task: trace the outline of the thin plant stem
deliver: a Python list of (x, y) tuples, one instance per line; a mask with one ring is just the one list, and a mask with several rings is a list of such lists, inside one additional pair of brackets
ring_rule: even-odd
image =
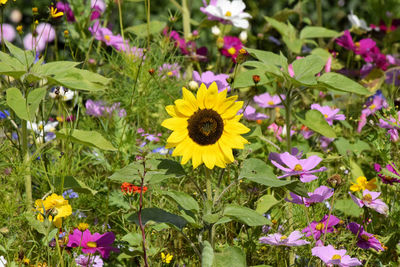
[(30, 157), (28, 147), (28, 139), (27, 122), (26, 120), (22, 120), (22, 151), (24, 160), (25, 170), (24, 168), (25, 185), (26, 201), (26, 205), (28, 210), (31, 210), (32, 200), (32, 184), (30, 172)]
[(147, 47), (149, 50), (150, 46), (150, 36), (151, 38), (150, 33), (150, 2), (152, 1), (148, 0), (145, 2), (146, 6), (147, 22)]
[(206, 192), (207, 200), (212, 201), (213, 201), (212, 190), (212, 184), (210, 170), (206, 167), (204, 166), (206, 177)]
[(325, 243), (325, 240), (328, 226), (330, 218), (332, 213), (333, 207), (335, 196), (337, 194), (333, 194), (330, 205), (330, 208), (327, 221), (325, 227), (324, 232), (323, 243)]
[(146, 173), (146, 168), (145, 161), (143, 161), (143, 169), (144, 167), (143, 175), (139, 175), (141, 176), (141, 185), (139, 203), (139, 207), (138, 216), (139, 226), (141, 230), (142, 236), (143, 255), (144, 261), (144, 266), (147, 267), (149, 266), (148, 263), (146, 246), (145, 229), (144, 225), (143, 224), (141, 215), (143, 206), (143, 191), (144, 181)]

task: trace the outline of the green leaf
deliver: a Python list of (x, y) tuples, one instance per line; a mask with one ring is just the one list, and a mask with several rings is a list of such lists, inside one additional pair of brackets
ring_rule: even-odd
[(246, 256), (244, 252), (241, 248), (231, 246), (233, 247), (228, 247), (224, 249), (221, 253), (217, 253), (215, 254), (214, 263), (214, 267), (225, 267), (229, 266), (242, 267), (246, 267), (247, 265), (246, 260)]
[[(147, 28), (148, 27), (147, 23), (142, 24), (138, 25), (137, 25), (126, 28), (125, 31), (128, 32), (134, 33), (136, 35), (141, 38), (143, 38), (147, 37), (148, 33)], [(157, 34), (159, 33), (165, 28), (166, 24), (167, 23), (159, 21), (155, 20), (152, 20), (150, 23), (149, 28), (150, 26), (150, 31), (149, 31), (151, 35)]]
[(195, 199), (194, 199), (189, 195), (183, 192), (175, 191), (163, 191), (162, 194), (170, 197), (171, 198), (184, 209), (187, 210), (198, 212), (199, 210), (199, 206)]
[(305, 26), (300, 33), (300, 39), (313, 38), (330, 38), (337, 37), (341, 34), (339, 32), (322, 27), (316, 26)]
[(247, 61), (242, 64), (242, 65), (246, 67), (253, 67), (264, 72), (265, 73), (269, 73), (273, 75), (278, 77), (282, 77), (282, 71), (276, 66), (272, 64), (268, 63), (261, 62), (257, 61)]
[(110, 206), (114, 206), (121, 209), (128, 210), (131, 208), (128, 201), (124, 198), (122, 193), (121, 190), (113, 190), (109, 196), (109, 204)]
[(7, 104), (16, 114), (19, 118), (24, 120), (29, 121), (29, 117), (28, 112), (26, 106), (26, 101), (19, 89), (18, 89), (14, 87), (12, 88), (7, 89), (6, 94), (6, 98)]
[(235, 220), (243, 223), (249, 226), (259, 226), (264, 225), (271, 224), (271, 222), (263, 216), (251, 209), (246, 207), (235, 205), (232, 204), (225, 207), (224, 211), (224, 215), (230, 217)]
[(140, 247), (142, 244), (142, 236), (138, 233), (129, 233), (122, 237), (122, 240), (128, 242), (130, 246), (136, 247)]
[(287, 69), (288, 63), (287, 64), (287, 59), (284, 55), (280, 54), (280, 55), (273, 53), (269, 51), (260, 50), (248, 48), (244, 49), (251, 55), (260, 61), (267, 64), (272, 64), (282, 68)]
[(26, 220), (27, 220), (29, 225), (38, 232), (44, 235), (46, 234), (45, 223), (38, 220), (37, 219), (37, 218), (33, 216), (32, 212), (31, 212), (23, 214)]
[(8, 75), (13, 77), (15, 78), (19, 78), (24, 74), (26, 73), (26, 69), (25, 66), (16, 59), (7, 54), (3, 52), (0, 52), (0, 63), (1, 61), (0, 68), (0, 74), (4, 75)]
[(60, 73), (55, 74), (48, 78), (49, 84), (61, 85), (73, 90), (98, 91), (105, 89), (110, 80), (96, 73), (85, 70), (74, 68), (72, 68), (67, 71)]
[(203, 241), (202, 260), (201, 258), (202, 267), (212, 267), (213, 265), (214, 257), (214, 253), (213, 249), (208, 241)]
[(88, 146), (93, 146), (103, 150), (114, 151), (118, 150), (99, 133), (95, 131), (91, 131), (79, 130), (77, 129), (73, 130), (71, 134), (68, 132), (72, 130), (70, 129), (61, 129), (60, 131), (56, 133), (58, 139), (59, 138), (66, 139), (70, 137), (72, 141), (77, 143), (80, 144)]
[(312, 130), (320, 134), (329, 138), (336, 138), (336, 134), (335, 132), (326, 121), (322, 113), (317, 110), (308, 110), (304, 116), (304, 112), (296, 114), (297, 119), (303, 124)]
[(294, 31), (288, 25), (277, 20), (273, 18), (265, 16), (264, 18), (268, 21), (267, 22), (283, 36), (288, 36), (286, 35), (292, 34), (294, 34), (289, 31)]
[(265, 75), (265, 70), (259, 69), (255, 69), (251, 70), (245, 70), (241, 72), (235, 77), (234, 82), (233, 88), (241, 88), (255, 86), (255, 83), (252, 76), (257, 75), (260, 77), (260, 81), (257, 85), (261, 86), (269, 82), (269, 80)]
[(357, 218), (362, 214), (363, 210), (357, 204), (356, 205), (352, 199), (338, 199), (340, 200), (336, 200), (334, 206), (334, 210), (336, 210), (342, 212), (344, 215), (349, 216), (355, 217)]
[(352, 159), (350, 159), (350, 164), (351, 174), (354, 181), (359, 177), (361, 176), (365, 176), (360, 166)]
[(22, 49), (15, 46), (11, 43), (7, 41), (5, 41), (5, 43), (7, 47), (10, 52), (21, 64), (25, 66), (25, 69), (28, 69), (33, 63), (35, 59), (34, 52), (29, 50), (22, 50)]
[(278, 203), (279, 203), (279, 201), (275, 199), (276, 198), (272, 195), (264, 195), (257, 200), (256, 207), (256, 212), (262, 215), (263, 214), (264, 214), (271, 208)]
[(354, 152), (357, 156), (361, 154), (363, 151), (371, 149), (370, 148), (370, 146), (366, 142), (359, 140), (357, 140), (354, 144), (350, 143), (347, 139), (341, 137), (334, 141), (334, 144), (338, 151), (340, 155), (345, 156), (351, 156)]
[(29, 93), (27, 98), (28, 112), (30, 117), (30, 121), (33, 121), (35, 117), (35, 114), (42, 100), (44, 100), (45, 97), (47, 92), (46, 88), (37, 88), (35, 89)]
[(140, 180), (141, 179), (140, 174), (141, 176), (144, 172), (143, 164), (139, 162), (132, 162), (132, 163), (117, 171), (108, 178), (119, 183), (128, 182), (133, 183), (136, 179)]
[[(185, 219), (180, 216), (173, 214), (161, 209), (157, 208), (146, 208), (142, 210), (141, 216), (143, 225), (147, 224), (147, 222), (152, 221), (159, 223), (166, 223), (170, 225), (172, 225), (182, 230), (182, 228), (188, 223)], [(138, 213), (133, 213), (135, 214), (131, 214), (128, 218), (128, 222), (129, 221), (133, 222), (139, 225), (138, 217)]]
[(358, 83), (340, 74), (332, 72), (328, 72), (319, 77), (318, 82), (319, 83), (324, 86), (328, 89), (332, 89), (346, 92), (359, 94), (362, 95), (367, 95), (371, 94), (367, 89)]
[[(97, 191), (92, 189), (89, 187), (83, 182), (77, 179), (76, 179), (72, 176), (66, 176), (64, 179), (64, 184), (63, 188), (66, 189), (73, 189), (74, 191), (79, 193), (90, 194), (94, 195), (97, 194)], [(59, 179), (60, 181), (62, 180), (60, 179)]]
[(315, 55), (311, 55), (304, 58), (299, 59), (295, 60), (292, 64), (294, 73), (294, 77), (293, 78), (303, 84), (310, 85), (316, 84), (316, 80), (315, 75), (321, 71), (325, 64), (324, 60), (320, 57)]
[(150, 184), (156, 184), (161, 182), (167, 179), (174, 178), (178, 178), (186, 175), (186, 174), (181, 164), (175, 161), (168, 159), (151, 159), (146, 162), (146, 168), (150, 165), (150, 169), (146, 175), (146, 181)]
[(40, 65), (35, 64), (33, 68), (32, 67), (32, 71), (41, 75), (50, 76), (58, 74), (61, 74), (68, 71), (72, 69), (76, 66), (80, 64), (80, 62), (66, 61), (55, 61), (57, 62), (52, 62)]

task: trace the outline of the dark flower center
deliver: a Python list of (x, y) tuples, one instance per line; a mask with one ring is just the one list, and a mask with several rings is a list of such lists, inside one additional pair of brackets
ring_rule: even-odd
[(210, 145), (216, 143), (222, 135), (224, 127), (222, 118), (217, 112), (211, 109), (200, 109), (194, 113), (188, 120), (188, 127), (189, 137), (195, 142), (200, 145)]

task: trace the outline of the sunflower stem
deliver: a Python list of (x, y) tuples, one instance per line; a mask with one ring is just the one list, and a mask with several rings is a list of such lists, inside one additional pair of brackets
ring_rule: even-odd
[(210, 170), (206, 167), (205, 166), (206, 182), (206, 190), (207, 200), (212, 202), (213, 201), (212, 190), (212, 184)]

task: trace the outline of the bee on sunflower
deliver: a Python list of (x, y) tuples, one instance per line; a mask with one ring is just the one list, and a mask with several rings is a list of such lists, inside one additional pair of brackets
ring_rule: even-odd
[(204, 163), (207, 168), (212, 169), (216, 166), (225, 168), (226, 164), (234, 161), (232, 149), (242, 149), (248, 141), (240, 135), (249, 132), (248, 128), (239, 122), (242, 115), (236, 115), (243, 105), (243, 101), (236, 101), (238, 96), (227, 97), (227, 90), (219, 92), (217, 85), (214, 81), (208, 88), (203, 83), (197, 91), (196, 98), (187, 88), (182, 88), (182, 92), (183, 98), (175, 101), (175, 105), (166, 106), (166, 110), (171, 117), (162, 122), (162, 126), (173, 131), (167, 140), (166, 148), (175, 148), (172, 154), (174, 156), (182, 156), (181, 164), (185, 164), (192, 158), (193, 168), (197, 168), (200, 164)]

